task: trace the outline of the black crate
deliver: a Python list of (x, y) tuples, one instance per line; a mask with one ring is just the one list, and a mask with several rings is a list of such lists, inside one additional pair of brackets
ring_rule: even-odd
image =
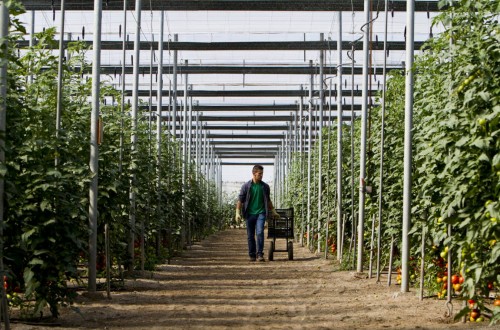
[(268, 223), (268, 238), (294, 238), (293, 208), (289, 209), (276, 209), (277, 213), (280, 215), (280, 219), (270, 219)]

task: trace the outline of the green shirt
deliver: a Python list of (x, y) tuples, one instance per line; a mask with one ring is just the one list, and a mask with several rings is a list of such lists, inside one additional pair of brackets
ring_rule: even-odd
[(253, 215), (264, 213), (265, 213), (264, 192), (261, 183), (256, 183), (252, 182), (250, 190), (250, 198), (248, 208), (248, 214)]

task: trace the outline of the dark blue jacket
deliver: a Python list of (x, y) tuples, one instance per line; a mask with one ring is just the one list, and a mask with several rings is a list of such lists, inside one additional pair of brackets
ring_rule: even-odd
[[(240, 191), (238, 198), (242, 205), (242, 214), (245, 219), (247, 216), (248, 207), (250, 199), (250, 188), (252, 184), (252, 180), (250, 180), (243, 184)], [(268, 218), (269, 212), (270, 193), (270, 189), (269, 185), (262, 181), (261, 182), (261, 186), (263, 190), (264, 194), (264, 205), (266, 214), (266, 218)]]

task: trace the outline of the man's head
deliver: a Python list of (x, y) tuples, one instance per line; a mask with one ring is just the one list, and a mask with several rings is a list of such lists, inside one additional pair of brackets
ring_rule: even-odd
[(258, 182), (262, 181), (263, 173), (263, 166), (257, 164), (257, 165), (254, 166), (252, 170), (252, 178), (253, 182), (257, 183)]

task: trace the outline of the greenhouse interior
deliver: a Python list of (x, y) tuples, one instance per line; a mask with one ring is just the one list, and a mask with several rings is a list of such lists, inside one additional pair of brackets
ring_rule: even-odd
[(39, 327), (217, 329), (240, 327), (251, 329), (365, 329), (402, 328), (458, 329), (499, 324), (500, 311), (500, 0), (272, 0), (148, 0), (0, 0), (1, 85), (0, 128), (0, 271), (4, 280), (0, 308), (0, 320), (7, 330)]

